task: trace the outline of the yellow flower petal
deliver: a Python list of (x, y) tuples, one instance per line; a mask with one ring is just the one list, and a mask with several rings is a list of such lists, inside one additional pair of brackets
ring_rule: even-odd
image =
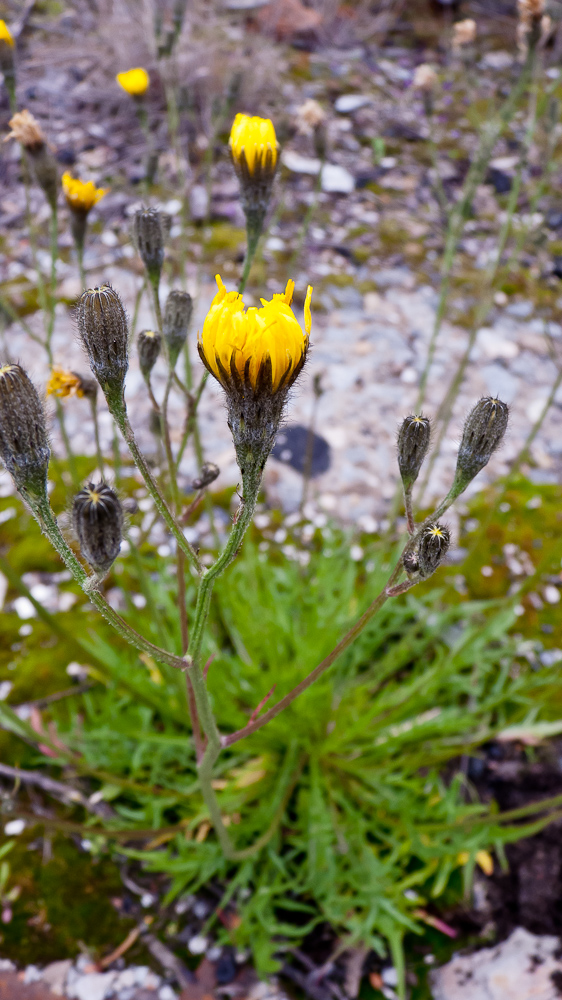
[(117, 74), (116, 79), (122, 88), (130, 95), (136, 97), (142, 96), (147, 91), (150, 81), (150, 77), (146, 70), (140, 66)]
[(237, 114), (231, 129), (229, 144), (233, 158), (236, 164), (240, 164), (244, 154), (249, 174), (253, 175), (256, 171), (265, 166), (269, 155), (271, 171), (274, 171), (277, 163), (278, 155), (278, 144), (273, 124), (270, 119), (263, 119), (259, 117), (251, 117), (244, 114)]
[(6, 42), (10, 47), (14, 48), (14, 39), (9, 29), (4, 20), (0, 19), (0, 41)]
[(92, 181), (84, 182), (78, 179), (73, 178), (67, 171), (62, 175), (62, 185), (64, 194), (68, 205), (73, 210), (88, 213), (97, 202), (106, 194), (108, 189), (97, 189)]
[(242, 296), (234, 291), (228, 293), (221, 279), (217, 274), (217, 291), (199, 337), (200, 352), (212, 374), (227, 388), (232, 368), (255, 389), (262, 366), (268, 358), (271, 363), (272, 393), (290, 383), (299, 368), (308, 348), (310, 328), (310, 297), (313, 289), (308, 289), (305, 310), (306, 333), (302, 329), (290, 307), (294, 284), (289, 280), (285, 293), (274, 295), (270, 301), (261, 299), (261, 308), (251, 307), (245, 310)]
[(82, 385), (82, 380), (79, 376), (72, 372), (53, 365), (51, 376), (47, 384), (46, 389), (47, 394), (63, 398), (72, 395), (83, 396)]

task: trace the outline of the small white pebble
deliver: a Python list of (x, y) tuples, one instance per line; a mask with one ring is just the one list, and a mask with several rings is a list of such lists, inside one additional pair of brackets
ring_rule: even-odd
[(547, 603), (551, 604), (555, 604), (559, 602), (561, 597), (560, 590), (556, 587), (552, 585), (549, 585), (544, 588), (543, 593), (544, 598)]
[(175, 991), (167, 984), (163, 985), (158, 992), (158, 1000), (177, 1000), (177, 995)]
[(287, 537), (287, 532), (284, 528), (280, 528), (275, 532), (274, 536), (274, 541), (278, 544), (282, 544), (286, 541)]
[(22, 625), (18, 631), (18, 634), (22, 637), (26, 637), (33, 633), (33, 626), (30, 624)]
[(141, 609), (145, 607), (147, 602), (146, 597), (141, 594), (136, 594), (132, 596), (132, 601), (135, 607)]
[(481, 567), (481, 574), (485, 577), (491, 577), (493, 574), (493, 568), (489, 566), (486, 565)]
[(13, 607), (19, 618), (24, 619), (32, 618), (36, 616), (35, 608), (31, 602), (27, 597), (21, 596), (13, 600)]
[(221, 957), (222, 951), (222, 946), (216, 945), (210, 948), (207, 953), (207, 958), (212, 962), (216, 962)]
[(13, 683), (7, 680), (0, 683), (0, 701), (6, 700), (10, 693), (13, 687)]
[(260, 531), (268, 527), (270, 523), (270, 518), (268, 514), (259, 514), (254, 517), (254, 524)]
[(188, 943), (188, 948), (191, 953), (195, 955), (205, 954), (208, 944), (208, 939), (201, 935), (195, 935)]
[(523, 605), (519, 604), (513, 607), (515, 608), (513, 609), (514, 613), (517, 617), (523, 616), (525, 613), (525, 609)]
[(31, 964), (25, 969), (23, 981), (26, 985), (27, 984), (40, 981), (42, 978), (42, 974), (41, 970), (34, 965)]
[(163, 557), (163, 558), (167, 557), (171, 555), (171, 549), (169, 545), (164, 543), (164, 544), (159, 545), (157, 551), (159, 556)]
[(526, 505), (527, 509), (538, 509), (542, 504), (542, 496), (535, 496), (528, 501)]
[(435, 962), (435, 955), (431, 954), (426, 954), (423, 959), (425, 964), (430, 965), (434, 964)]
[(383, 970), (381, 974), (381, 977), (385, 985), (392, 987), (398, 985), (398, 974), (396, 968), (391, 966)]
[(326, 514), (322, 513), (317, 513), (313, 519), (313, 524), (318, 528), (322, 529), (327, 525), (328, 521)]
[(156, 899), (154, 895), (150, 893), (144, 893), (141, 897), (140, 901), (142, 907), (146, 908), (151, 907), (155, 903)]
[(506, 513), (511, 509), (511, 505), (507, 502), (502, 502), (499, 506), (499, 511), (502, 513)]
[(4, 833), (8, 836), (16, 836), (20, 834), (24, 831), (26, 825), (24, 820), (19, 818), (10, 821), (4, 825)]
[(362, 560), (364, 556), (364, 552), (362, 548), (358, 545), (352, 545), (350, 549), (350, 556), (352, 560), (357, 562)]

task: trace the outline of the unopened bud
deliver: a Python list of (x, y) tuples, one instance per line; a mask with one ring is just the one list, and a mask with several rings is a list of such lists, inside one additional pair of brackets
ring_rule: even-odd
[(123, 513), (120, 501), (114, 490), (105, 483), (94, 484), (90, 483), (74, 498), (72, 513), (73, 527), (78, 539), (83, 556), (97, 574), (106, 574), (119, 553), (122, 539)]
[(163, 264), (165, 248), (165, 238), (167, 231), (169, 219), (156, 209), (142, 208), (135, 213), (133, 221), (133, 236), (136, 247), (140, 255), (149, 277), (152, 282), (158, 282)]
[(193, 309), (192, 299), (189, 293), (175, 290), (170, 292), (166, 302), (163, 320), (163, 333), (167, 346), (170, 365), (174, 367), (180, 352), (186, 340)]
[(497, 398), (484, 397), (477, 403), (466, 420), (459, 450), (455, 480), (458, 485), (466, 486), (486, 465), (492, 455), (500, 445), (507, 429), (509, 412), (508, 406)]
[(144, 330), (139, 333), (137, 341), (140, 368), (144, 378), (148, 381), (152, 370), (160, 353), (161, 345), (161, 337), (157, 332), (149, 330)]
[(404, 419), (399, 431), (397, 444), (399, 469), (405, 489), (407, 490), (415, 483), (429, 447), (431, 433), (430, 420), (422, 415), (410, 415)]
[(124, 383), (128, 367), (128, 327), (126, 314), (118, 294), (108, 283), (101, 286), (85, 290), (79, 300), (77, 311), (78, 332), (87, 353), (92, 371), (109, 401), (121, 405)]
[(417, 556), (420, 577), (425, 579), (432, 575), (441, 563), (450, 545), (450, 533), (447, 527), (437, 522), (426, 526), (423, 531), (419, 544)]
[(36, 497), (45, 497), (47, 476), (50, 454), (43, 407), (35, 387), (22, 367), (16, 364), (6, 364), (0, 368), (0, 455), (17, 488)]
[(210, 462), (204, 464), (201, 468), (199, 476), (193, 480), (192, 486), (194, 490), (200, 490), (205, 488), (217, 479), (220, 473), (219, 467), (215, 464)]

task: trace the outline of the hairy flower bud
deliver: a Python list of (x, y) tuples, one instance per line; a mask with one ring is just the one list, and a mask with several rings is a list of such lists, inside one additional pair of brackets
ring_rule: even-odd
[(217, 479), (220, 473), (219, 467), (213, 463), (209, 462), (202, 465), (199, 476), (193, 480), (192, 487), (195, 490), (200, 490), (205, 488)]
[(79, 300), (77, 311), (78, 332), (87, 353), (92, 371), (109, 401), (121, 405), (125, 378), (128, 367), (128, 327), (126, 314), (118, 294), (108, 283), (98, 287), (85, 290)]
[(430, 422), (428, 418), (422, 416), (410, 415), (404, 419), (399, 431), (397, 444), (399, 469), (405, 489), (407, 490), (415, 483), (429, 447), (431, 432)]
[(166, 302), (163, 320), (163, 335), (167, 345), (169, 359), (171, 367), (175, 366), (180, 351), (186, 341), (188, 329), (191, 319), (193, 310), (192, 299), (189, 293), (175, 290), (170, 292)]
[(494, 451), (499, 447), (507, 429), (509, 412), (508, 406), (497, 398), (484, 397), (477, 403), (466, 420), (459, 450), (455, 480), (457, 484), (465, 486), (485, 467)]
[(419, 573), (422, 579), (426, 579), (433, 574), (440, 564), (450, 545), (450, 533), (447, 527), (437, 522), (426, 526), (423, 531), (418, 547), (417, 558)]
[(144, 330), (139, 333), (137, 341), (140, 368), (144, 378), (148, 380), (152, 370), (160, 353), (161, 345), (161, 337), (157, 332), (149, 330)]
[(148, 276), (152, 282), (159, 282), (164, 256), (164, 247), (169, 219), (156, 209), (142, 208), (135, 213), (133, 221), (133, 237), (135, 245), (146, 269)]
[(121, 504), (115, 491), (105, 483), (94, 484), (90, 482), (74, 499), (72, 511), (72, 523), (79, 542), (82, 554), (97, 574), (106, 574), (119, 553), (122, 539), (123, 513)]
[(43, 407), (35, 387), (22, 367), (16, 364), (7, 364), (0, 367), (0, 455), (18, 490), (36, 497), (45, 497), (47, 476), (50, 454)]

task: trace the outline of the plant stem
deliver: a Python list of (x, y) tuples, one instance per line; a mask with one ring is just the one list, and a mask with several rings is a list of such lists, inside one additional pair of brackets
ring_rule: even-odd
[(158, 510), (164, 521), (180, 547), (200, 574), (202, 567), (199, 559), (193, 548), (187, 540), (180, 527), (176, 522), (144, 458), (137, 445), (133, 430), (127, 414), (124, 402), (122, 407), (110, 406), (112, 414), (125, 440)]
[(101, 448), (100, 440), (98, 415), (97, 406), (97, 400), (95, 396), (91, 396), (90, 399), (94, 429), (96, 450), (96, 454), (100, 473), (103, 480), (104, 478), (104, 460)]
[(98, 591), (90, 588), (91, 577), (87, 574), (62, 535), (47, 498), (36, 498), (23, 494), (38, 522), (68, 569), (87, 595), (91, 602), (119, 634), (125, 640), (136, 648), (147, 653), (160, 662), (182, 670), (186, 669), (186, 660), (170, 654), (151, 643), (138, 633), (117, 614)]
[(243, 270), (238, 289), (238, 294), (243, 294), (249, 276), (261, 233), (261, 228), (248, 224), (247, 231), (247, 248)]

